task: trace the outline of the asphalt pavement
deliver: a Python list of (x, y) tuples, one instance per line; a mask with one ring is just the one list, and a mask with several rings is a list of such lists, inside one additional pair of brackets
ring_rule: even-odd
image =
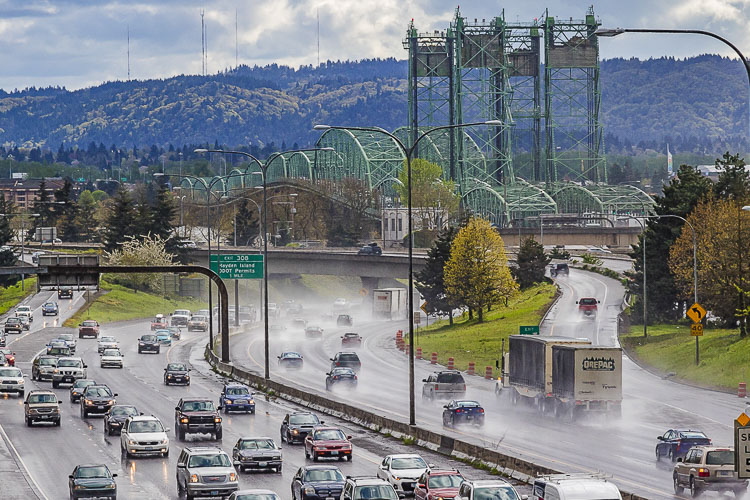
[[(79, 339), (76, 356), (81, 356), (88, 365), (88, 378), (107, 384), (117, 395), (117, 403), (135, 405), (141, 413), (156, 415), (170, 431), (170, 455), (166, 458), (125, 458), (121, 456), (119, 437), (104, 435), (102, 417), (81, 418), (78, 405), (69, 402), (69, 390), (66, 385), (54, 390), (62, 402), (62, 422), (60, 427), (39, 425), (29, 428), (24, 425), (22, 400), (13, 394), (0, 399), (0, 421), (19, 457), (41, 492), (40, 497), (52, 500), (68, 497), (67, 476), (78, 463), (105, 463), (118, 475), (118, 498), (177, 498), (175, 475), (177, 458), (182, 447), (187, 445), (220, 446), (230, 454), (233, 445), (240, 437), (263, 436), (274, 438), (279, 446), (279, 427), (284, 415), (300, 407), (281, 400), (268, 401), (261, 397), (256, 398), (256, 415), (238, 414), (223, 415), (224, 434), (222, 442), (213, 441), (208, 435), (190, 435), (185, 443), (177, 442), (174, 431), (174, 407), (182, 396), (205, 396), (218, 401), (223, 379), (211, 371), (200, 355), (207, 335), (199, 332), (183, 333), (182, 339), (159, 354), (137, 354), (137, 338), (150, 330), (148, 320), (121, 323), (102, 327), (101, 334), (116, 336), (125, 355), (125, 369), (99, 368), (96, 339)], [(325, 415), (326, 423), (341, 426), (346, 433), (353, 436), (354, 461), (337, 463), (345, 475), (374, 475), (383, 456), (390, 453), (419, 453), (429, 462), (441, 467), (456, 467), (472, 478), (489, 478), (487, 473), (471, 469), (444, 456), (403, 444), (352, 424)], [(290, 498), (291, 479), (298, 468), (312, 462), (305, 459), (302, 445), (283, 445), (284, 466), (281, 473), (244, 473), (240, 475), (241, 488), (267, 488), (276, 491), (284, 499)], [(61, 331), (48, 316), (46, 326), (36, 310), (33, 330), (21, 336), (10, 335), (11, 345), (17, 356), (17, 365), (29, 375), (32, 358), (42, 350), (47, 342)], [(169, 360), (189, 362), (193, 368), (191, 386), (163, 386), (163, 370)], [(34, 382), (28, 376), (26, 391), (36, 388), (51, 389), (51, 382)], [(12, 479), (3, 472), (3, 452), (0, 450), (0, 478)], [(33, 301), (40, 304), (49, 296), (49, 292), (35, 296)], [(29, 498), (27, 494), (6, 496), (4, 491), (0, 498)], [(59, 301), (66, 314), (71, 301)], [(74, 301), (81, 301), (77, 293)]]
[[(467, 398), (479, 400), (487, 411), (487, 422), (482, 429), (469, 427), (453, 430), (442, 427), (442, 403), (421, 400), (421, 380), (436, 368), (425, 361), (416, 361), (416, 412), (418, 425), (566, 472), (605, 472), (622, 488), (649, 498), (675, 498), (672, 486), (672, 462), (655, 459), (656, 438), (670, 428), (702, 429), (717, 444), (732, 445), (732, 422), (744, 407), (744, 402), (731, 395), (698, 389), (661, 379), (642, 370), (625, 358), (623, 373), (623, 418), (601, 416), (574, 422), (563, 422), (527, 406), (513, 407), (505, 394), (496, 397), (493, 381), (467, 376)], [(272, 379), (347, 402), (390, 417), (408, 421), (407, 357), (395, 348), (395, 331), (405, 329), (405, 322), (377, 322), (355, 315), (355, 327), (339, 328), (320, 319), (321, 307), (305, 310), (310, 324), (320, 324), (325, 329), (322, 341), (305, 339), (303, 331), (290, 326), (282, 333), (273, 333), (270, 344)], [(558, 280), (563, 295), (543, 325), (543, 334), (590, 338), (595, 345), (617, 345), (617, 318), (622, 306), (623, 288), (619, 282), (594, 273), (571, 269), (569, 277)], [(336, 352), (350, 349), (341, 347), (340, 336), (346, 331), (356, 331), (365, 339), (358, 351), (362, 364), (358, 389), (342, 392), (325, 390), (325, 372), (330, 369), (330, 359)], [(232, 362), (262, 374), (264, 339), (259, 331), (232, 337)], [(304, 355), (304, 368), (287, 372), (276, 366), (276, 356), (283, 350), (295, 350)], [(601, 303), (596, 321), (579, 319), (575, 302), (579, 297), (597, 297)]]

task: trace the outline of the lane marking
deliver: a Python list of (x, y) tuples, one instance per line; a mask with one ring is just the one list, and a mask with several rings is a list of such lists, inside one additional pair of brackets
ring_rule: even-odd
[(49, 497), (47, 496), (31, 474), (28, 468), (7, 434), (2, 425), (0, 423), (0, 433), (7, 444), (10, 448), (15, 457), (20, 463), (21, 467), (23, 468), (24, 474), (33, 484), (33, 486), (42, 497), (45, 500), (49, 500)]

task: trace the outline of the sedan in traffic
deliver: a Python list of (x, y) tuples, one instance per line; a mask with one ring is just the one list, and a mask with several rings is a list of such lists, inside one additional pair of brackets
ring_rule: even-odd
[(329, 391), (334, 389), (334, 387), (339, 387), (344, 386), (352, 388), (356, 388), (358, 382), (358, 378), (355, 372), (351, 368), (345, 367), (337, 367), (326, 374), (326, 390)]
[(322, 339), (323, 335), (323, 329), (317, 326), (309, 326), (305, 328), (305, 337), (308, 338)]
[(233, 460), (235, 465), (240, 472), (247, 470), (273, 470), (280, 473), (282, 469), (282, 456), (280, 448), (276, 445), (273, 439), (266, 437), (243, 437), (238, 440), (233, 449), (232, 454)]
[(465, 423), (480, 426), (484, 425), (485, 413), (483, 408), (478, 402), (469, 400), (453, 400), (444, 406), (443, 414), (442, 418), (444, 426), (454, 427), (459, 424)]
[(674, 462), (679, 458), (684, 458), (692, 446), (705, 445), (710, 445), (711, 441), (702, 431), (694, 430), (689, 430), (669, 429), (661, 436), (657, 436), (658, 441), (654, 452), (658, 461), (662, 457), (666, 457), (670, 459)]
[(313, 429), (307, 436), (304, 441), (306, 458), (316, 461), (320, 458), (325, 457), (351, 461), (352, 457), (352, 451), (351, 436), (347, 436), (342, 430), (336, 427), (326, 427), (320, 426)]
[(100, 414), (105, 414), (110, 408), (116, 404), (116, 399), (117, 393), (113, 393), (106, 385), (92, 385), (85, 388), (80, 400), (80, 412), (82, 418), (87, 418), (89, 414), (95, 413)]
[(82, 498), (105, 498), (116, 499), (117, 495), (117, 488), (115, 480), (116, 474), (111, 473), (109, 469), (105, 464), (99, 465), (77, 465), (69, 476), (69, 496), (71, 500)]
[(190, 376), (189, 374), (190, 370), (185, 363), (168, 363), (166, 368), (164, 370), (164, 385), (174, 385), (178, 384), (183, 385), (190, 385)]
[(50, 301), (43, 304), (42, 307), (42, 315), (45, 316), (49, 315), (56, 316), (59, 314), (58, 303)]
[(105, 349), (100, 358), (100, 368), (110, 367), (119, 368), (123, 369), (123, 355), (119, 349)]
[(119, 344), (116, 338), (111, 336), (101, 336), (98, 342), (97, 350), (100, 355), (107, 349), (119, 349)]
[(291, 487), (293, 500), (325, 500), (329, 498), (339, 498), (343, 489), (346, 479), (338, 467), (331, 465), (311, 465), (302, 467), (298, 470), (293, 479)]
[(166, 330), (156, 330), (155, 334), (157, 338), (157, 342), (161, 345), (171, 346), (172, 342), (172, 337), (170, 331), (165, 329)]
[(303, 368), (303, 357), (300, 353), (292, 351), (286, 351), (281, 353), (278, 357), (278, 363), (280, 367), (287, 368)]
[(86, 387), (97, 384), (94, 380), (86, 379), (77, 379), (71, 386), (69, 392), (70, 403), (75, 403), (79, 402), (82, 395)]
[(126, 419), (131, 416), (137, 416), (138, 412), (135, 406), (129, 405), (115, 405), (104, 415), (104, 433), (109, 436), (115, 434), (120, 435), (122, 427)]

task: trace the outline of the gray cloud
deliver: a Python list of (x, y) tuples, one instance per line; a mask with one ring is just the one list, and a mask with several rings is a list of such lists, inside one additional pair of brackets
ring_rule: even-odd
[[(0, 75), (0, 88), (9, 89), (31, 86), (61, 85), (76, 88), (127, 77), (126, 30), (130, 25), (131, 45), (131, 76), (139, 79), (169, 77), (177, 74), (201, 72), (200, 10), (205, 8), (209, 54), (209, 71), (214, 72), (235, 66), (235, 8), (239, 18), (239, 62), (246, 64), (314, 64), (316, 60), (316, 11), (320, 12), (321, 34), (320, 59), (358, 59), (372, 57), (406, 57), (401, 43), (409, 20), (413, 18), (419, 31), (442, 29), (448, 25), (456, 9), (455, 0), (218, 0), (211, 2), (192, 0), (115, 1), (105, 0), (0, 0), (0, 51), (3, 55), (3, 71)], [(750, 53), (750, 33), (744, 28), (750, 12), (750, 0), (630, 0), (602, 0), (594, 8), (603, 25), (611, 27), (689, 27), (715, 31), (732, 40), (746, 53)], [(710, 38), (691, 36), (649, 36), (632, 34), (601, 41), (602, 57), (659, 57), (665, 55), (684, 57), (708, 52), (731, 55), (731, 51)], [(571, 0), (529, 1), (511, 4), (499, 1), (468, 0), (461, 2), (461, 13), (469, 19), (491, 19), (504, 9), (507, 21), (528, 20), (545, 15), (546, 8), (552, 16), (582, 19), (590, 2)]]

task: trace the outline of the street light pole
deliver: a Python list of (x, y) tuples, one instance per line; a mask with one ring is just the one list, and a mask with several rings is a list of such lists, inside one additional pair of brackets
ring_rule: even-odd
[[(640, 33), (663, 34), (697, 34), (711, 37), (720, 41), (732, 49), (739, 57), (746, 71), (748, 78), (748, 82), (750, 85), (750, 62), (736, 46), (728, 40), (717, 34), (706, 30), (688, 29), (658, 29), (644, 28), (640, 29), (632, 28), (600, 28), (595, 31), (596, 36), (607, 37), (614, 37), (624, 33)], [(750, 114), (748, 124), (750, 125)], [(750, 108), (750, 98), (748, 102)]]
[(645, 224), (639, 219), (647, 217), (638, 217), (627, 214), (620, 214), (619, 217), (627, 217), (636, 220), (642, 228), (642, 252), (643, 284), (642, 282), (643, 290), (642, 294), (643, 302), (643, 327), (644, 337), (647, 337), (647, 276), (646, 253), (646, 241)]
[(414, 370), (415, 351), (414, 346), (414, 302), (413, 263), (412, 205), (412, 176), (411, 157), (417, 151), (417, 147), (420, 141), (429, 134), (439, 130), (449, 130), (472, 126), (486, 125), (497, 126), (503, 123), (498, 120), (487, 120), (489, 121), (440, 126), (427, 130), (417, 137), (411, 146), (407, 148), (399, 138), (383, 129), (371, 127), (349, 127), (322, 125), (315, 125), (313, 129), (323, 131), (332, 129), (337, 130), (353, 130), (385, 134), (395, 141), (406, 157), (407, 167), (407, 218), (407, 232), (409, 237), (408, 258), (408, 300), (409, 350), (409, 425), (416, 426), (415, 405)]
[(216, 150), (199, 148), (194, 150), (195, 153), (207, 153), (238, 154), (249, 158), (255, 161), (260, 166), (263, 184), (263, 200), (262, 221), (264, 233), (263, 236), (263, 276), (264, 302), (263, 306), (264, 316), (264, 379), (270, 379), (269, 336), (268, 305), (268, 259), (267, 236), (267, 171), (274, 159), (285, 154), (300, 152), (325, 151), (333, 151), (333, 148), (313, 148), (292, 150), (281, 152), (277, 152), (271, 155), (262, 164), (254, 155), (242, 151), (224, 150)]

